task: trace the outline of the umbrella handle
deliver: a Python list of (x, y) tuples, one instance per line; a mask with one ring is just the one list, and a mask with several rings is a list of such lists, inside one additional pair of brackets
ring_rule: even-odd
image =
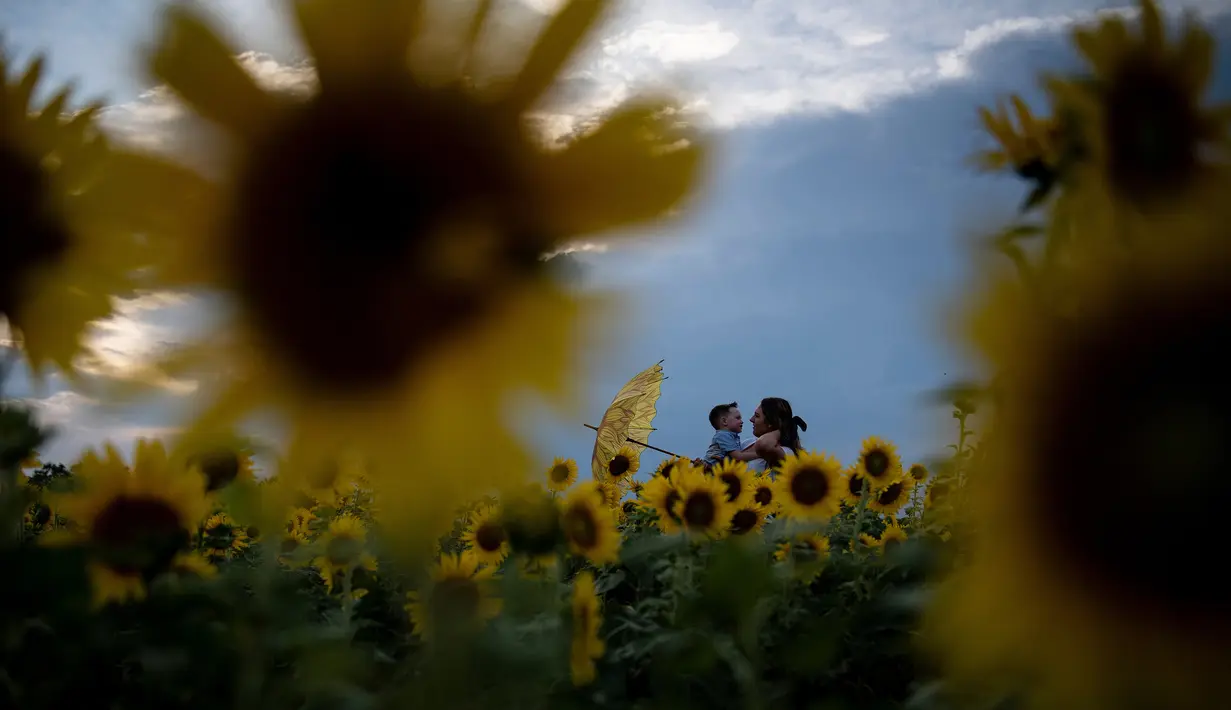
[[(683, 458), (677, 454), (671, 452), (643, 442), (633, 439), (630, 437), (626, 437), (626, 441), (664, 454), (676, 458)], [(588, 424), (583, 424), (585, 427), (598, 432), (598, 427)]]

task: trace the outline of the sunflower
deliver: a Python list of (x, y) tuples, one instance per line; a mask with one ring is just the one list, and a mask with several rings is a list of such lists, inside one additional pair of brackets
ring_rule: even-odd
[(602, 504), (609, 508), (613, 509), (618, 508), (625, 493), (625, 489), (618, 483), (613, 481), (604, 481), (596, 483), (594, 487), (588, 487), (592, 495), (596, 495)]
[[(984, 365), (1000, 375), (1001, 402), (964, 486), (967, 513), (979, 531), (969, 562), (943, 589), (925, 632), (943, 654), (954, 680), (980, 682), (990, 671), (1008, 665), (1034, 679), (1040, 705), (1057, 698), (1094, 697), (1113, 707), (1122, 693), (1140, 694), (1143, 706), (1198, 709), (1223, 692), (1220, 672), (1231, 660), (1231, 613), (1225, 591), (1200, 572), (1209, 555), (1199, 547), (1176, 543), (1176, 536), (1140, 536), (1127, 546), (1115, 521), (1152, 519), (1161, 510), (1185, 510), (1183, 538), (1208, 539), (1221, 535), (1224, 500), (1231, 496), (1231, 450), (1221, 432), (1230, 429), (1223, 376), (1231, 345), (1212, 335), (1231, 329), (1231, 239), (1199, 249), (1172, 247), (1098, 265), (1102, 273), (1082, 284), (1080, 313), (1059, 315), (1043, 310), (1017, 283), (997, 284), (967, 301), (980, 304), (969, 321), (971, 340)], [(1094, 495), (1101, 501), (1096, 510), (1082, 502)], [(929, 493), (937, 504), (939, 480)]]
[(880, 543), (882, 548), (889, 549), (891, 545), (899, 544), (905, 542), (908, 538), (907, 533), (901, 528), (896, 520), (890, 521), (880, 535)]
[(908, 473), (913, 480), (917, 483), (927, 480), (930, 474), (926, 466), (921, 463), (914, 463), (908, 468)]
[(890, 442), (877, 437), (869, 437), (863, 441), (862, 448), (856, 463), (858, 473), (867, 479), (873, 491), (880, 489), (897, 479), (901, 472), (901, 461), (894, 445)]
[(580, 486), (568, 495), (564, 501), (561, 512), (561, 526), (570, 548), (574, 553), (585, 557), (595, 565), (618, 562), (620, 541), (615, 512), (602, 506), (594, 490), (599, 484), (590, 482)]
[(527, 488), (515, 490), (505, 496), (502, 505), (502, 518), (511, 552), (531, 558), (550, 557), (555, 555), (558, 546), (563, 540), (558, 502), (541, 489)]
[(430, 572), (431, 582), (426, 590), (409, 592), (406, 608), (409, 614), (413, 633), (424, 639), (431, 639), (435, 629), (442, 624), (450, 628), (458, 624), (471, 625), (479, 624), (499, 614), (502, 602), (495, 594), (494, 586), (491, 582), (495, 571), (493, 567), (480, 568), (478, 561), (472, 554), (443, 555)]
[(606, 474), (609, 481), (619, 483), (632, 478), (639, 471), (640, 461), (640, 453), (632, 447), (627, 445), (620, 448), (606, 464)]
[(0, 184), (5, 185), (0, 200), (0, 230), (4, 235), (5, 254), (0, 255), (0, 312), (23, 351), (36, 378), (48, 362), (69, 373), (74, 359), (81, 351), (82, 335), (89, 323), (112, 315), (113, 298), (135, 295), (132, 274), (147, 261), (134, 234), (140, 230), (140, 212), (129, 213), (128, 208), (140, 205), (139, 191), (118, 189), (124, 184), (106, 177), (124, 171), (112, 162), (110, 152), (94, 121), (101, 106), (93, 106), (65, 118), (70, 90), (63, 89), (41, 108), (31, 104), (43, 74), (44, 60), (36, 56), (20, 76), (10, 76), (8, 58), (0, 52)]
[(556, 457), (546, 473), (547, 486), (550, 491), (561, 492), (565, 490), (577, 480), (578, 472), (578, 465), (574, 459), (567, 459)]
[(1029, 107), (1018, 95), (1011, 95), (1010, 100), (1016, 114), (1017, 126), (1009, 116), (1002, 102), (998, 102), (995, 113), (980, 106), (979, 114), (985, 129), (999, 144), (999, 149), (983, 151), (975, 155), (974, 162), (979, 168), (988, 171), (1013, 170), (1018, 176), (1035, 184), (1041, 196), (1046, 194), (1058, 179), (1057, 168), (1062, 156), (1062, 131), (1058, 122), (1050, 119), (1039, 119), (1034, 116)]
[[(462, 502), (476, 489), (503, 485), (524, 471), (527, 454), (502, 420), (498, 403), (508, 391), (527, 386), (559, 399), (569, 394), (576, 336), (606, 311), (605, 302), (563, 287), (542, 255), (581, 236), (654, 221), (670, 212), (690, 191), (701, 165), (702, 147), (661, 102), (636, 101), (618, 108), (594, 130), (556, 150), (529, 134), (527, 116), (545, 94), (561, 68), (591, 35), (608, 1), (570, 0), (547, 24), (516, 77), (475, 83), (469, 70), (487, 13), (481, 12), (454, 52), (424, 49), (449, 43), (416, 2), (355, 3), (349, 0), (288, 1), (300, 37), (312, 54), (320, 88), (303, 100), (268, 94), (238, 66), (233, 52), (196, 10), (171, 6), (150, 69), (201, 116), (222, 129), (236, 158), (221, 180), (181, 199), (183, 228), (163, 276), (168, 285), (209, 284), (230, 293), (237, 308), (229, 339), (207, 336), (179, 362), (219, 357), (232, 366), (201, 420), (210, 424), (231, 422), (272, 403), (288, 421), (292, 471), (309, 472), (315, 462), (351, 447), (372, 458), (392, 524), (433, 528), (449, 503)], [(403, 433), (414, 430), (441, 450), (454, 451), (428, 473), (408, 475), (401, 464)], [(474, 447), (469, 431), (485, 431), (485, 447)], [(318, 337), (324, 322), (331, 337)]]
[(230, 434), (209, 437), (198, 436), (194, 439), (182, 440), (172, 447), (171, 457), (177, 464), (196, 469), (204, 476), (207, 482), (207, 491), (217, 491), (236, 481), (253, 482), (253, 465), (251, 444), (243, 438)]
[(600, 635), (602, 621), (601, 598), (597, 593), (592, 573), (587, 570), (579, 573), (573, 582), (571, 607), (572, 611), (572, 641), (570, 655), (570, 672), (574, 685), (581, 686), (591, 683), (595, 677), (595, 660), (601, 658), (605, 651), (605, 645)]
[(292, 510), (286, 522), (286, 532), (289, 534), (297, 533), (306, 536), (313, 531), (311, 525), (313, 521), (317, 520), (316, 514), (311, 510), (307, 508), (297, 508)]
[(83, 542), (89, 549), (95, 602), (99, 604), (141, 597), (144, 593), (144, 581), (166, 570), (177, 554), (189, 546), (191, 531), (207, 511), (203, 480), (198, 474), (170, 467), (164, 446), (158, 441), (137, 440), (131, 470), (111, 444), (105, 444), (103, 457), (88, 450), (75, 467), (80, 486), (59, 499), (59, 512), (73, 523), (61, 538), (65, 542)]
[(752, 486), (753, 475), (746, 463), (727, 458), (712, 467), (712, 475), (724, 484), (728, 502), (738, 506), (743, 506), (751, 500), (755, 492)]
[(342, 574), (348, 574), (358, 567), (374, 572), (377, 567), (375, 558), (365, 550), (367, 531), (365, 523), (357, 517), (345, 515), (331, 521), (327, 530), (317, 542), (323, 553), (311, 561), (325, 581), (327, 588), (332, 592), (336, 578)]
[(859, 533), (859, 539), (865, 547), (876, 549), (880, 548), (882, 541), (880, 538), (867, 533)]
[(731, 518), (735, 507), (727, 501), (726, 486), (720, 481), (694, 468), (682, 472), (678, 485), (679, 500), (675, 502), (673, 511), (680, 521), (680, 526), (684, 531), (693, 535), (715, 538), (724, 537), (729, 531)]
[(952, 490), (952, 481), (948, 479), (936, 479), (928, 486), (924, 502), (925, 509), (930, 509), (938, 505), (944, 504)]
[(298, 530), (294, 530), (283, 533), (279, 542), (277, 554), (280, 562), (287, 564), (291, 564), (297, 562), (293, 556), (297, 552), (309, 544), (309, 540), (305, 534)]
[(1177, 43), (1168, 43), (1159, 8), (1153, 0), (1142, 0), (1139, 31), (1134, 31), (1122, 16), (1106, 16), (1097, 27), (1081, 26), (1074, 31), (1073, 42), (1089, 64), (1092, 74), (1047, 81), (1058, 110), (1072, 115), (1079, 134), (1083, 160), (1077, 166), (1076, 182), (1099, 217), (1115, 220), (1113, 229), (1120, 232), (1131, 226), (1118, 218), (1134, 215), (1168, 218), (1152, 225), (1168, 233), (1205, 212), (1226, 194), (1225, 152), (1230, 146), (1228, 127), (1231, 122), (1231, 106), (1204, 107), (1202, 103), (1213, 73), (1215, 46), (1209, 32), (1194, 21), (1186, 22)]
[(830, 553), (830, 540), (826, 535), (819, 533), (802, 533), (795, 535), (778, 545), (774, 554), (774, 559), (781, 562), (788, 561), (795, 565), (795, 574), (806, 581), (814, 579), (823, 571), (824, 563), (828, 558)]
[(508, 537), (502, 524), (498, 507), (486, 504), (470, 514), (468, 524), (462, 536), (462, 541), (467, 544), (480, 563), (498, 566), (509, 553)]
[(868, 508), (888, 516), (894, 515), (905, 506), (909, 499), (911, 490), (914, 484), (914, 479), (904, 475), (870, 496), (867, 504)]
[(825, 453), (802, 452), (787, 457), (782, 465), (781, 471), (776, 481), (775, 498), (786, 516), (795, 518), (819, 520), (827, 519), (837, 513), (842, 495), (840, 487), (841, 465), (837, 459)]
[(765, 507), (749, 499), (735, 509), (730, 520), (730, 531), (732, 535), (741, 536), (762, 531), (766, 523), (768, 514)]
[(664, 476), (656, 476), (644, 485), (639, 500), (642, 506), (653, 510), (657, 516), (656, 525), (664, 534), (674, 534), (680, 531), (680, 519), (675, 510), (675, 505), (680, 499), (680, 494), (671, 477)]
[(211, 560), (226, 559), (231, 559), (242, 554), (249, 546), (249, 541), (245, 530), (239, 526), (226, 513), (216, 513), (208, 518), (202, 526), (202, 553)]
[(753, 501), (762, 506), (771, 513), (775, 512), (781, 508), (776, 497), (776, 487), (773, 478), (767, 474), (759, 474), (751, 480), (752, 497)]
[(654, 477), (663, 477), (670, 478), (678, 467), (682, 465), (691, 465), (688, 459), (681, 457), (673, 457), (664, 460), (658, 465), (654, 472)]

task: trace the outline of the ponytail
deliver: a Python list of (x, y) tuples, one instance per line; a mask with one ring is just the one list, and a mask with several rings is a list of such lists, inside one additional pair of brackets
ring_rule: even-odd
[(792, 420), (796, 427), (801, 431), (807, 432), (807, 423), (801, 417), (797, 416), (793, 416)]

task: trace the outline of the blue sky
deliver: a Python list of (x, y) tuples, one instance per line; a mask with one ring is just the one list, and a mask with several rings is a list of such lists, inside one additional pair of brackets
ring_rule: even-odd
[[(711, 116), (719, 153), (706, 190), (686, 218), (630, 240), (593, 244), (578, 252), (593, 288), (621, 288), (629, 294), (617, 346), (597, 357), (583, 384), (587, 421), (594, 422), (623, 381), (661, 358), (668, 374), (651, 444), (698, 456), (712, 435), (705, 414), (720, 401), (739, 400), (748, 416), (761, 396), (786, 396), (810, 425), (804, 444), (851, 460), (865, 435), (888, 436), (912, 460), (942, 452), (953, 423), (946, 408), (927, 405), (926, 392), (961, 378), (962, 358), (941, 330), (943, 307), (959, 295), (968, 273), (968, 238), (978, 229), (1008, 217), (1023, 192), (1012, 179), (973, 175), (961, 160), (984, 144), (974, 109), (1011, 90), (1035, 97), (1037, 71), (1073, 65), (1065, 34), (1069, 22), (1113, 4), (1071, 1), (855, 0), (833, 2), (702, 0), (647, 0), (631, 3), (580, 61), (547, 114), (559, 127), (628, 95), (632, 87), (672, 85)], [(50, 50), (52, 74), (112, 103), (106, 119), (117, 135), (154, 147), (174, 146), (180, 111), (136, 72), (134, 50), (155, 28), (155, 0), (7, 0), (0, 8), (0, 26), (18, 57), (36, 49)], [(165, 432), (183, 401), (174, 394), (132, 410), (109, 411), (55, 379), (37, 396), (48, 420), (63, 430), (48, 457), (66, 459), (85, 442)], [(99, 377), (198, 326), (209, 311), (198, 304), (164, 296), (126, 304), (124, 313), (93, 335), (98, 356), (86, 368)], [(268, 1), (207, 0), (229, 28), (249, 68), (270, 85), (296, 86), (310, 73)], [(578, 421), (561, 421), (529, 405), (517, 423), (543, 452), (588, 460), (593, 437)], [(533, 24), (552, 0), (510, 0), (507, 30)], [(1222, 53), (1216, 93), (1229, 97), (1231, 58)], [(1198, 7), (1208, 17), (1226, 3), (1210, 0), (1166, 7)], [(1231, 21), (1217, 18), (1219, 37), (1231, 41)]]

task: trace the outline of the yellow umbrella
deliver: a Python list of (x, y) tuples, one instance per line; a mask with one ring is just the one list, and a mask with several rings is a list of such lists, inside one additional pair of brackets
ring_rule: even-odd
[(656, 414), (656, 403), (661, 394), (661, 383), (665, 378), (660, 361), (635, 376), (621, 388), (604, 414), (599, 426), (585, 425), (597, 432), (592, 458), (592, 471), (597, 480), (606, 475), (607, 464), (627, 441), (674, 457), (671, 453), (645, 443), (650, 432), (654, 431), (651, 423)]

